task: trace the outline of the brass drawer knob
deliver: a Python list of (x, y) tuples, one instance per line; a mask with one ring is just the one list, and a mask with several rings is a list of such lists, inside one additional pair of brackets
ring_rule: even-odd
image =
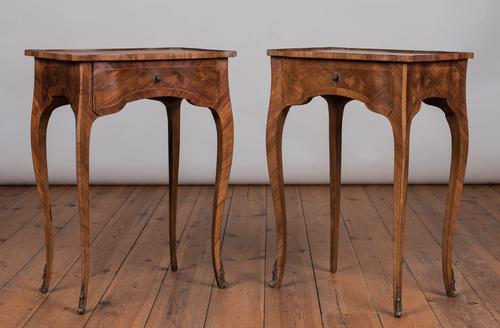
[(333, 73), (332, 77), (332, 81), (335, 82), (339, 82), (341, 77), (340, 78), (340, 74), (338, 73)]
[(154, 84), (155, 83), (160, 83), (162, 81), (162, 77), (160, 73), (155, 73), (153, 77)]

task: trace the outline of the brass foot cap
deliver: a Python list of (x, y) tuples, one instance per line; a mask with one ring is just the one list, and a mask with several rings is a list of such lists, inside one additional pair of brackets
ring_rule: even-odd
[(217, 279), (217, 284), (219, 289), (226, 289), (224, 288), (228, 287), (228, 283), (226, 281), (223, 276)]
[(394, 302), (394, 315), (396, 318), (400, 318), (402, 315), (402, 303), (401, 290), (399, 287), (396, 291), (396, 296)]
[(81, 315), (85, 313), (86, 309), (86, 299), (84, 295), (82, 293), (79, 298), (79, 306), (77, 312), (77, 313)]
[(447, 296), (450, 297), (456, 297), (458, 295), (458, 291), (457, 293), (456, 289), (453, 288), (453, 289), (447, 291)]
[(278, 281), (272, 280), (267, 284), (267, 285), (272, 288), (278, 288), (280, 287), (277, 282)]

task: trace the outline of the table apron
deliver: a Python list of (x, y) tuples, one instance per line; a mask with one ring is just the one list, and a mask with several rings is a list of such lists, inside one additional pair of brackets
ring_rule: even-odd
[(113, 113), (119, 111), (129, 102), (142, 99), (164, 97), (176, 97), (186, 99), (199, 106), (212, 107), (216, 105), (218, 98), (221, 75), (215, 60), (188, 60), (184, 61), (163, 61), (141, 62), (94, 62), (93, 75), (94, 112), (99, 116)]
[(283, 80), (282, 97), (288, 105), (306, 102), (310, 98), (322, 95), (339, 95), (362, 101), (371, 109), (382, 114), (388, 114), (394, 106), (395, 86), (401, 85), (401, 65), (388, 63), (380, 64), (361, 62), (321, 60), (286, 60), (283, 64)]

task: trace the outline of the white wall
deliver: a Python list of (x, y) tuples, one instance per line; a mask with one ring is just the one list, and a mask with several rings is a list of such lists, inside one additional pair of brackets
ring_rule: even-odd
[[(469, 63), (468, 98), (470, 126), (470, 148), (467, 182), (500, 182), (500, 117), (498, 96), (500, 92), (500, 2), (496, 0), (422, 0), (418, 1), (380, 0), (335, 1), (329, 0), (289, 1), (267, 0), (242, 1), (228, 0), (197, 1), (189, 0), (122, 0), (50, 1), (27, 0), (0, 2), (0, 155), (0, 183), (33, 183), (29, 136), (30, 112), (33, 83), (33, 59), (23, 56), (24, 48), (78, 48), (180, 46), (235, 49), (239, 55), (230, 61), (230, 83), (235, 123), (235, 148), (231, 183), (267, 183), (265, 151), (265, 126), (270, 84), (270, 64), (265, 49), (277, 47), (338, 46), (475, 51), (476, 57)], [(167, 183), (167, 128), (165, 112), (159, 102), (139, 101), (130, 104), (122, 112), (96, 120), (92, 134), (91, 175), (93, 183)], [(344, 120), (343, 183), (382, 183), (392, 181), (392, 136), (387, 119), (370, 112), (359, 101), (348, 104)], [(292, 109), (285, 128), (284, 143), (285, 178), (289, 182), (315, 183), (328, 181), (327, 112), (324, 100), (316, 99), (309, 104)], [(450, 152), (449, 131), (441, 111), (425, 106), (414, 120), (411, 138), (411, 182), (445, 182), (448, 175)], [(209, 183), (213, 182), (215, 163), (215, 128), (209, 111), (184, 104), (182, 115), (181, 183)], [(55, 112), (49, 126), (48, 145), (50, 180), (55, 183), (74, 183), (74, 118), (67, 106)]]

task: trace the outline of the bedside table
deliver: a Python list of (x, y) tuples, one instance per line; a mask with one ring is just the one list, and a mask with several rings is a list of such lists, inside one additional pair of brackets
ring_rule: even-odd
[(177, 270), (176, 249), (176, 210), (179, 161), (180, 105), (183, 98), (197, 106), (210, 108), (215, 121), (217, 132), (217, 164), (213, 213), (212, 246), (213, 267), (218, 286), (223, 289), (226, 285), (221, 257), (222, 222), (233, 151), (233, 123), (228, 81), (228, 58), (237, 54), (233, 51), (175, 48), (152, 48), (148, 49), (57, 50), (26, 50), (25, 55), (35, 57), (35, 79), (31, 126), (32, 156), (38, 192), (44, 214), (44, 233), (46, 248), (46, 262), (40, 291), (44, 293), (48, 291), (51, 276), (53, 257), (53, 233), (47, 168), (46, 139), (47, 126), (51, 113), (58, 107), (69, 104), (76, 116), (76, 144), (77, 182), (79, 198), (82, 253), (81, 291), (79, 301), (78, 313), (83, 314), (86, 308), (89, 276), (89, 149), (91, 126), (98, 117), (118, 112), (129, 102), (141, 99), (152, 99), (162, 102), (167, 110), (169, 138), (169, 242), (172, 271)]
[(402, 313), (402, 272), (404, 227), (407, 192), (410, 126), (413, 118), (420, 109), (422, 102), (439, 108), (444, 111), (451, 131), (452, 143), (451, 169), (444, 221), (442, 249), (442, 267), (446, 294), (451, 297), (456, 295), (454, 276), (452, 266), (452, 252), (454, 231), (462, 190), (468, 150), (468, 123), (465, 97), (467, 60), (473, 57), (473, 53), (453, 52), (330, 48), (305, 48), (301, 49), (279, 49), (267, 50), (271, 58), (272, 84), (267, 123), (267, 158), (277, 231), (277, 258), (270, 287), (279, 287), (283, 278), (286, 256), (286, 221), (282, 156), (282, 133), (287, 114), (291, 106), (308, 103), (313, 97), (321, 96), (326, 99), (329, 111), (330, 175), (331, 207), (331, 260), (330, 271), (335, 272), (337, 268), (338, 240), (340, 211), (341, 137), (343, 111), (346, 104), (353, 99), (364, 103), (369, 110), (387, 117), (392, 127), (394, 139), (394, 189), (393, 212), (393, 285), (394, 315), (399, 318)]

